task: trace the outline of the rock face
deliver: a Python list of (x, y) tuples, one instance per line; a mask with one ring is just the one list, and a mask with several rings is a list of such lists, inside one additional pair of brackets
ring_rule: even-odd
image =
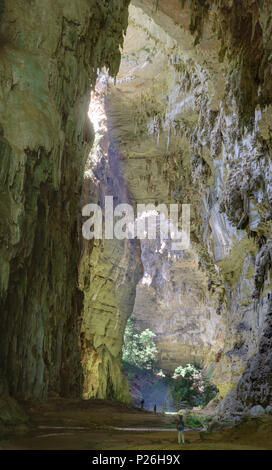
[[(108, 95), (111, 138), (122, 154), (121, 170), (134, 200), (138, 202), (168, 203), (175, 202), (191, 204), (191, 237), (194, 256), (198, 260), (191, 274), (206, 279), (203, 307), (190, 306), (198, 319), (195, 330), (189, 336), (186, 329), (190, 328), (191, 316), (183, 317), (184, 309), (177, 302), (182, 286), (184, 274), (181, 266), (179, 283), (174, 279), (175, 262), (165, 263), (163, 256), (154, 261), (154, 247), (148, 248), (142, 244), (143, 261), (151, 278), (150, 287), (142, 282), (138, 286), (134, 313), (142, 327), (149, 327), (158, 333), (161, 354), (159, 364), (170, 368), (178, 358), (181, 363), (189, 358), (188, 351), (199, 361), (208, 347), (215, 364), (213, 378), (222, 396), (235, 387), (245, 369), (248, 360), (257, 353), (264, 331), (268, 295), (271, 291), (271, 101), (269, 43), (271, 10), (268, 4), (244, 1), (242, 6), (227, 2), (207, 1), (202, 7), (196, 2), (183, 2), (185, 8), (181, 10), (179, 1), (159, 2), (157, 10), (148, 0), (134, 1), (130, 8), (130, 21), (116, 87), (112, 85)], [(210, 323), (216, 328), (200, 347), (200, 326), (208, 329), (209, 321), (201, 320), (208, 304), (222, 317)], [(223, 325), (223, 335), (217, 335), (216, 327)], [(168, 341), (166, 347), (162, 335), (162, 327)], [(182, 324), (181, 331), (176, 336), (177, 324)], [(168, 353), (163, 357), (162, 351), (165, 346)], [(190, 348), (196, 338), (195, 348)]]
[(213, 367), (218, 355), (223, 348), (224, 328), (222, 317), (216, 313), (216, 300), (209, 297), (208, 284), (208, 278), (205, 273), (198, 268), (198, 255), (192, 250), (172, 252), (169, 241), (147, 240), (141, 242), (142, 259), (144, 268), (144, 275), (137, 287), (137, 291), (133, 314), (137, 327), (141, 330), (149, 327), (156, 335), (155, 341), (158, 351), (157, 366), (167, 373), (173, 373), (177, 366), (189, 363), (196, 363), (206, 368)]
[(18, 404), (16, 400), (9, 395), (9, 388), (6, 380), (4, 377), (0, 377), (0, 434), (3, 428), (4, 432), (7, 426), (13, 427), (15, 425), (25, 425), (28, 421), (28, 417), (22, 408)]
[(112, 3), (93, 0), (80, 0), (76, 2), (57, 0), (23, 2), (19, 0), (1, 2), (1, 79), (0, 131), (1, 161), (0, 184), (0, 235), (1, 243), (0, 260), (1, 327), (0, 340), (1, 372), (7, 379), (9, 391), (14, 396), (24, 398), (46, 398), (48, 392), (79, 396), (82, 386), (82, 373), (79, 341), (83, 296), (77, 286), (79, 251), (79, 239), (78, 214), (84, 166), (93, 136), (87, 115), (91, 85), (95, 83), (98, 68), (107, 67), (114, 76), (117, 72), (120, 60), (120, 47), (127, 24), (128, 0), (119, 0)]
[(226, 395), (225, 399), (219, 406), (218, 415), (232, 417), (238, 414), (247, 413), (253, 416), (264, 413), (266, 408), (268, 413), (270, 413), (272, 392), (272, 372), (271, 368), (272, 360), (272, 296), (270, 295), (262, 334), (257, 351), (248, 361), (241, 377), (238, 382), (236, 389), (232, 390)]
[(156, 329), (161, 352), (160, 364), (168, 369), (193, 359), (204, 363), (215, 362), (213, 378), (224, 398), (220, 409), (227, 413), (228, 404), (239, 413), (258, 405), (266, 407), (271, 403), (271, 349), (270, 334), (272, 191), (272, 124), (271, 4), (267, 1), (247, 0), (166, 1), (133, 0), (130, 9), (130, 22), (116, 85), (109, 79), (99, 99), (106, 111), (99, 141), (95, 140), (93, 150), (85, 164), (94, 136), (87, 115), (91, 87), (95, 84), (98, 70), (106, 66), (113, 77), (118, 73), (123, 34), (127, 26), (129, 0), (80, 0), (76, 2), (59, 0), (31, 1), (0, 1), (1, 38), (0, 73), (0, 140), (1, 158), (0, 181), (0, 303), (2, 326), (0, 334), (1, 374), (6, 382), (4, 396), (44, 399), (50, 391), (63, 395), (79, 395), (128, 399), (128, 389), (120, 368), (122, 337), (126, 320), (133, 310), (135, 287), (142, 275), (140, 246), (137, 241), (104, 239), (94, 242), (82, 242), (80, 208), (91, 201), (103, 205), (105, 195), (115, 196), (114, 202), (149, 203), (191, 203), (191, 252), (174, 254), (153, 244), (141, 243), (142, 260), (150, 285), (140, 282), (134, 313), (143, 326)]
[[(81, 345), (82, 364), (84, 377), (83, 398), (116, 398), (123, 401), (130, 401), (128, 385), (121, 370), (121, 352), (126, 321), (132, 312), (135, 300), (136, 286), (142, 275), (142, 267), (139, 241), (126, 239), (122, 240), (105, 238), (105, 231), (102, 240), (85, 240), (80, 265), (80, 287), (84, 294), (84, 301), (83, 318), (80, 337)], [(119, 172), (119, 157), (118, 153), (111, 144), (108, 133), (108, 124), (105, 112), (105, 103), (108, 77), (102, 73), (96, 88), (96, 93), (93, 93), (90, 108), (90, 118), (95, 122), (96, 138), (94, 147), (86, 163), (84, 178), (82, 205), (95, 202), (103, 209), (103, 218), (105, 218), (105, 196), (113, 196), (114, 208), (117, 204), (132, 202), (125, 182)]]

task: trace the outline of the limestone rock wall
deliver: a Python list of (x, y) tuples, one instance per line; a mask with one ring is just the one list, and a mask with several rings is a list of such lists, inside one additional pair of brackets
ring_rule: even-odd
[[(191, 238), (200, 268), (208, 278), (207, 293), (224, 325), (224, 346), (217, 358), (213, 378), (222, 396), (235, 387), (245, 369), (248, 360), (256, 354), (263, 337), (267, 313), (268, 296), (271, 292), (271, 150), (271, 74), (270, 52), (271, 6), (269, 2), (227, 2), (207, 1), (201, 7), (200, 2), (157, 2), (157, 10), (149, 0), (134, 0), (130, 9), (130, 23), (116, 88), (112, 88), (109, 98), (110, 104), (111, 130), (115, 143), (120, 145), (124, 157), (121, 168), (133, 196), (137, 202), (191, 203)], [(148, 295), (144, 286), (138, 286), (139, 302), (136, 296), (137, 314), (145, 326), (156, 328), (156, 317), (158, 310), (162, 322), (170, 318), (167, 308), (154, 310), (154, 316), (144, 319), (144, 298), (151, 311), (151, 303), (159, 306), (160, 296), (151, 284)], [(174, 345), (176, 337), (169, 321), (169, 351)], [(183, 280), (179, 284), (168, 282), (169, 291), (178, 292)], [(166, 306), (168, 295), (166, 291), (164, 299)]]
[(9, 390), (14, 397), (43, 399), (51, 392), (67, 395), (80, 395), (82, 387), (82, 373), (79, 341), (83, 296), (77, 286), (79, 251), (81, 237), (78, 216), (84, 165), (93, 139), (93, 133), (87, 115), (91, 87), (95, 82), (98, 68), (107, 67), (113, 76), (117, 73), (120, 60), (120, 51), (128, 15), (128, 0), (99, 1), (93, 0), (66, 1), (60, 0), (30, 1), (11, 0), (1, 2), (0, 105), (0, 138), (1, 158), (0, 181), (0, 300), (1, 322), (0, 342), (1, 374), (6, 377)]
[(243, 414), (254, 415), (261, 414), (268, 410), (271, 411), (272, 377), (271, 365), (272, 361), (271, 353), (272, 349), (271, 341), (272, 335), (272, 298), (270, 293), (262, 334), (257, 350), (250, 358), (247, 363), (245, 369), (238, 382), (237, 387), (228, 392), (225, 398), (218, 406), (218, 417), (226, 417), (230, 419), (238, 419)]
[[(136, 286), (142, 275), (142, 267), (139, 241), (131, 239), (105, 239), (104, 224), (103, 229), (102, 239), (84, 241), (80, 265), (80, 287), (84, 294), (84, 301), (83, 318), (80, 337), (81, 341), (81, 353), (84, 378), (83, 393), (83, 398), (113, 398), (125, 401), (130, 401), (128, 385), (121, 369), (121, 363), (123, 336), (126, 322), (133, 309), (136, 291)], [(101, 74), (90, 104), (90, 117), (96, 124), (96, 132), (95, 143), (87, 161), (85, 169), (82, 202), (82, 206), (91, 202), (97, 203), (103, 212), (103, 220), (105, 217), (105, 196), (113, 196), (113, 207), (121, 203), (133, 203), (126, 184), (119, 170), (121, 156), (112, 144), (108, 128), (106, 109), (108, 78), (106, 74)]]
[[(128, 241), (82, 242), (80, 211), (82, 205), (89, 202), (103, 203), (105, 194), (114, 195), (116, 202), (191, 203), (191, 227), (192, 253), (170, 263), (163, 256), (162, 271), (159, 275), (150, 247), (148, 257), (142, 244), (143, 258), (153, 282), (146, 298), (149, 305), (166, 304), (157, 309), (163, 325), (169, 323), (173, 328), (162, 333), (171, 337), (170, 345), (181, 343), (179, 361), (188, 359), (192, 336), (196, 342), (194, 356), (205, 361), (207, 347), (217, 361), (213, 377), (223, 396), (237, 385), (237, 399), (243, 408), (263, 396), (264, 406), (271, 399), (270, 376), (266, 366), (257, 371), (264, 353), (269, 358), (270, 344), (268, 340), (271, 284), (272, 169), (271, 2), (250, 0), (167, 1), (133, 0), (130, 10), (130, 25), (116, 86), (109, 80), (105, 105), (107, 125), (98, 142), (87, 117), (91, 86), (95, 85), (97, 70), (104, 66), (115, 76), (120, 66), (120, 47), (127, 25), (129, 0), (27, 1), (0, 1), (0, 148), (1, 154), (0, 187), (0, 305), (2, 325), (0, 335), (0, 373), (4, 378), (5, 392), (21, 398), (44, 398), (51, 392), (67, 395), (79, 395), (83, 387), (84, 396), (128, 398), (128, 390), (120, 369), (122, 336), (126, 320), (133, 308), (136, 285), (142, 275), (139, 243)], [(193, 320), (183, 308), (184, 318), (176, 311), (182, 295), (197, 319), (189, 339), (186, 335)], [(191, 287), (194, 277), (200, 282), (191, 290), (199, 301), (197, 306), (182, 289)], [(171, 349), (170, 357), (162, 358), (167, 366), (177, 357), (176, 348)], [(172, 292), (172, 320), (166, 307), (168, 292)], [(256, 390), (251, 383), (256, 375), (260, 387)], [(143, 308), (136, 302), (141, 322)], [(186, 278), (186, 262), (192, 263)], [(94, 148), (85, 164), (93, 140)], [(82, 198), (80, 192), (85, 168)]]
[(144, 275), (137, 287), (137, 291), (133, 314), (137, 327), (141, 330), (149, 327), (156, 335), (155, 341), (158, 351), (157, 366), (167, 373), (173, 373), (176, 367), (190, 363), (197, 363), (207, 370), (213, 367), (217, 357), (223, 349), (224, 339), (224, 324), (221, 316), (216, 313), (216, 299), (210, 297), (208, 289), (208, 278), (205, 272), (200, 270), (198, 264), (198, 256), (193, 249), (175, 252), (171, 251), (170, 242), (157, 240), (151, 241), (141, 241), (142, 253), (142, 259), (144, 267)]
[(200, 43), (204, 38), (208, 28), (212, 28), (220, 43), (219, 56), (221, 61), (226, 60), (229, 76), (229, 83), (234, 95), (240, 111), (240, 119), (246, 123), (249, 116), (255, 109), (258, 104), (263, 106), (271, 103), (272, 98), (271, 71), (271, 5), (270, 1), (244, 0), (237, 2), (233, 0), (207, 0), (203, 3), (196, 0), (179, 0), (182, 7), (186, 6), (190, 12), (190, 20), (189, 29), (195, 36), (195, 44)]

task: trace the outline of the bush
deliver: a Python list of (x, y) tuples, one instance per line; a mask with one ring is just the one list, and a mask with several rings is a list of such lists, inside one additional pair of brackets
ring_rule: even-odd
[(157, 353), (157, 349), (153, 339), (156, 336), (151, 330), (147, 329), (141, 332), (135, 327), (135, 320), (129, 319), (127, 323), (124, 335), (124, 342), (122, 350), (123, 354), (122, 358), (124, 362), (149, 369), (151, 369), (154, 362), (156, 358)]
[(180, 366), (176, 368), (173, 377), (175, 381), (172, 387), (172, 397), (177, 406), (182, 406), (182, 402), (186, 402), (190, 406), (205, 406), (210, 400), (216, 396), (217, 388), (204, 377), (199, 366), (188, 364), (185, 366)]
[(193, 428), (197, 428), (202, 427), (209, 424), (213, 418), (213, 416), (204, 416), (195, 414), (193, 413), (187, 412), (184, 414), (184, 418), (185, 426)]

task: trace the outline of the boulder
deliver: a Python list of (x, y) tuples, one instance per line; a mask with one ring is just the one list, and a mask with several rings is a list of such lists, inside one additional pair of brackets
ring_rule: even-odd
[(256, 405), (254, 406), (250, 409), (248, 413), (252, 416), (257, 416), (265, 413), (265, 412), (264, 408), (260, 405)]

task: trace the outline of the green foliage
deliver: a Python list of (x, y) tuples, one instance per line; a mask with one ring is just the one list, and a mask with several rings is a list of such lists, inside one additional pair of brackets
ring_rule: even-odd
[(204, 406), (213, 398), (214, 398), (217, 392), (217, 388), (212, 384), (211, 384), (207, 378), (203, 376), (200, 367), (192, 364), (188, 364), (185, 366), (180, 366), (176, 368), (173, 377), (175, 381), (172, 387), (172, 395), (174, 402), (178, 405), (185, 401), (188, 405), (193, 406)]
[(157, 354), (157, 349), (153, 339), (156, 336), (151, 330), (147, 329), (141, 332), (135, 327), (135, 320), (129, 319), (127, 323), (124, 336), (123, 355), (123, 361), (137, 366), (146, 368), (151, 369)]
[(210, 423), (213, 418), (213, 416), (212, 415), (208, 416), (205, 416), (192, 413), (188, 412), (187, 411), (184, 415), (184, 418), (185, 426), (192, 428), (197, 428), (201, 427), (206, 426)]

